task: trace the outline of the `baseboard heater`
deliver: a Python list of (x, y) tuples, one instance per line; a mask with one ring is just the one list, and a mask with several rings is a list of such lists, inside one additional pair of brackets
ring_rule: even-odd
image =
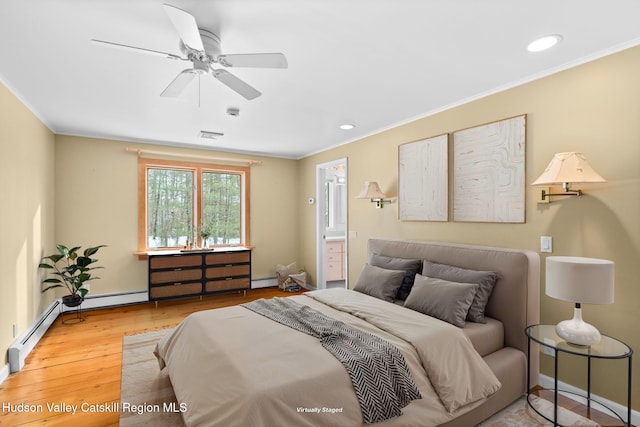
[(252, 279), (251, 284), (251, 289), (256, 289), (270, 287), (274, 287), (278, 286), (277, 278), (275, 277), (265, 277), (267, 278)]
[[(63, 306), (60, 299), (55, 299), (40, 316), (8, 349), (9, 371), (11, 373), (17, 372), (22, 369), (26, 358), (59, 315), (61, 311), (67, 311), (76, 310)], [(113, 306), (124, 305), (148, 301), (148, 295), (146, 289), (145, 291), (124, 293), (104, 294), (87, 297), (81, 306), (83, 310), (102, 308)]]
[(22, 334), (8, 349), (9, 369), (11, 374), (18, 371), (24, 366), (25, 359), (58, 316), (61, 304), (60, 300), (54, 300), (29, 329)]
[[(8, 349), (9, 369), (10, 373), (17, 372), (22, 369), (26, 358), (61, 312), (72, 311), (76, 309), (63, 306), (60, 299), (53, 301), (29, 329), (22, 334)], [(140, 303), (148, 301), (148, 290), (130, 292), (93, 295), (86, 297), (82, 305), (82, 310), (86, 310)], [(260, 288), (264, 287), (277, 286), (277, 278), (263, 278), (252, 281), (252, 288)]]
[[(82, 310), (86, 310), (133, 304), (145, 302), (148, 302), (148, 290), (138, 291), (115, 293), (91, 295), (87, 296), (82, 304)], [(74, 311), (77, 309), (63, 306), (63, 312)]]

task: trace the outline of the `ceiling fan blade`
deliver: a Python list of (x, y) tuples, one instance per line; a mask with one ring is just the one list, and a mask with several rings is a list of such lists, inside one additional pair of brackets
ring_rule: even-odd
[(262, 92), (260, 92), (234, 75), (225, 70), (212, 70), (213, 76), (230, 88), (248, 100), (254, 99), (260, 96)]
[(193, 79), (197, 73), (192, 69), (184, 69), (181, 73), (177, 75), (174, 79), (161, 94), (162, 97), (175, 97), (179, 96), (186, 87)]
[(136, 52), (140, 52), (153, 55), (171, 59), (185, 59), (180, 56), (165, 52), (158, 51), (144, 48), (137, 47), (106, 41), (94, 39), (91, 39), (91, 43), (101, 46), (109, 47), (118, 49)]
[(200, 35), (196, 20), (192, 15), (185, 11), (164, 3), (164, 8), (166, 12), (184, 44), (193, 49), (200, 51), (204, 51), (204, 47)]
[(220, 64), (229, 67), (245, 67), (268, 68), (288, 68), (288, 63), (283, 53), (259, 53), (257, 54), (236, 54), (218, 55), (216, 59)]

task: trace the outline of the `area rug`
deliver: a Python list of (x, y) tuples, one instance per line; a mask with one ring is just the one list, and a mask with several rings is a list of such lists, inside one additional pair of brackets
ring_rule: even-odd
[[(120, 426), (156, 426), (179, 427), (184, 425), (180, 413), (180, 406), (177, 402), (168, 376), (160, 370), (153, 351), (158, 340), (172, 329), (165, 329), (123, 337), (123, 351), (120, 410)], [(477, 427), (531, 427), (550, 426), (553, 425), (537, 415), (526, 403), (526, 398), (522, 398), (482, 423)], [(597, 424), (569, 411), (559, 408), (558, 422), (563, 426), (582, 427), (597, 427)], [(551, 402), (533, 397), (533, 404), (543, 413), (553, 415), (553, 409)]]
[[(511, 405), (480, 424), (476, 427), (529, 427), (554, 426), (549, 422), (540, 416), (533, 410), (529, 406), (526, 402), (526, 398), (522, 397)], [(600, 427), (598, 424), (579, 415), (562, 408), (558, 408), (558, 424), (569, 427)], [(553, 419), (553, 403), (532, 395), (531, 400), (533, 406), (548, 417)]]
[(180, 426), (184, 425), (169, 377), (164, 371), (160, 371), (158, 363), (153, 353), (156, 343), (167, 333), (173, 329), (160, 330), (123, 337), (122, 373), (121, 378), (120, 426)]

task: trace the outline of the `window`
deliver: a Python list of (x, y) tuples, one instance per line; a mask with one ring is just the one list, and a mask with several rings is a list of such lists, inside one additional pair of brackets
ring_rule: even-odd
[(139, 158), (139, 251), (182, 248), (189, 242), (195, 242), (199, 246), (206, 244), (214, 246), (237, 245), (249, 245), (249, 211), (248, 194), (249, 168), (237, 166), (224, 166), (186, 162)]

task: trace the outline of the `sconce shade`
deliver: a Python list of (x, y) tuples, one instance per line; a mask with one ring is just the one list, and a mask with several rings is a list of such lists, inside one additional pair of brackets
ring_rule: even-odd
[(601, 304), (610, 304), (614, 302), (614, 261), (593, 258), (575, 257), (553, 256), (546, 259), (546, 294), (551, 297), (576, 303)]
[(376, 181), (366, 181), (363, 188), (356, 198), (363, 199), (381, 199), (385, 198), (385, 194), (381, 191)]
[(531, 184), (541, 186), (568, 183), (602, 183), (607, 181), (595, 171), (594, 171), (582, 153), (574, 152), (565, 152), (561, 153), (556, 153), (544, 172)]

